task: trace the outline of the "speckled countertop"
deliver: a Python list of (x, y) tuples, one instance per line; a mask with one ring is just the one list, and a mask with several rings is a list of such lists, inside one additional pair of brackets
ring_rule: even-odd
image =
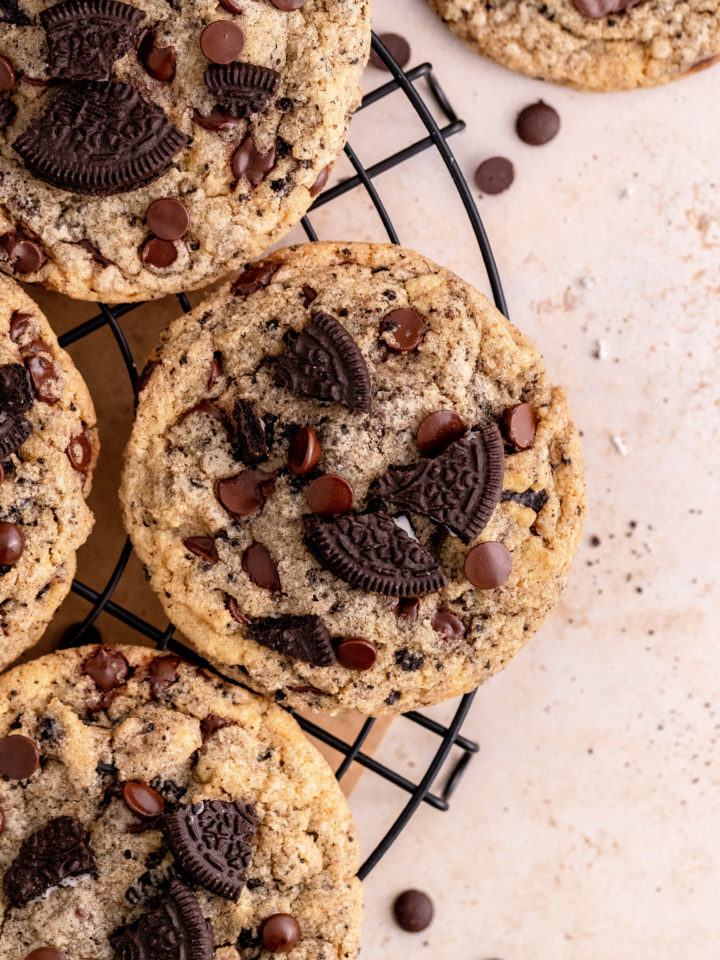
[[(403, 32), (413, 45), (413, 64), (430, 59), (468, 130), (451, 141), (467, 176), (481, 159), (500, 153), (515, 161), (517, 181), (505, 194), (478, 200), (503, 277), (513, 320), (539, 344), (554, 378), (565, 385), (584, 441), (589, 491), (587, 532), (564, 601), (526, 651), (479, 693), (465, 730), (483, 744), (446, 814), (423, 808), (369, 880), (363, 956), (442, 960), (638, 960), (716, 959), (720, 937), (720, 757), (717, 685), (720, 672), (720, 521), (717, 510), (720, 460), (720, 132), (715, 119), (720, 67), (662, 89), (612, 95), (582, 94), (517, 76), (477, 57), (446, 31), (420, 0), (375, 0), (375, 28)], [(482, 267), (440, 164), (427, 154), (377, 181), (401, 229), (399, 238), (483, 286)], [(352, 800), (366, 843), (376, 840), (402, 798), (367, 774)], [(426, 935), (402, 934), (388, 917), (393, 893), (419, 884), (436, 899), (437, 919)], [(528, 147), (516, 140), (512, 122), (518, 109), (543, 96), (562, 116), (562, 133), (545, 148)], [(388, 138), (369, 136), (369, 116), (358, 116), (352, 140), (366, 161), (402, 140), (406, 107), (395, 98), (386, 102)], [(433, 743), (398, 720), (380, 754), (416, 776)], [(357, 213), (352, 239), (381, 237), (375, 220)]]

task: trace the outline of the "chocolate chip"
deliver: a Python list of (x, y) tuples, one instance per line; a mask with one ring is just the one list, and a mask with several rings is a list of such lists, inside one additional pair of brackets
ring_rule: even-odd
[(6, 233), (0, 239), (0, 246), (6, 254), (14, 271), (23, 275), (37, 272), (44, 264), (47, 259), (40, 245), (35, 241), (14, 233)]
[(432, 900), (423, 892), (413, 889), (400, 893), (393, 905), (393, 914), (398, 925), (406, 932), (421, 932), (428, 928), (433, 920), (434, 908)]
[(392, 606), (393, 611), (397, 617), (413, 624), (417, 621), (419, 609), (419, 599), (410, 597), (405, 597), (395, 600)]
[(352, 670), (363, 671), (371, 669), (376, 662), (378, 654), (376, 646), (372, 641), (359, 637), (343, 638), (336, 648), (337, 659), (341, 666)]
[(57, 949), (48, 947), (42, 947), (33, 950), (26, 956), (25, 960), (67, 960), (66, 955)]
[(621, 12), (633, 7), (641, 0), (572, 0), (579, 12), (585, 16), (592, 19), (599, 19), (609, 14)]
[[(263, 946), (272, 953), (289, 953), (298, 942), (301, 932), (299, 923), (293, 916), (286, 914), (274, 914), (265, 920), (262, 929), (262, 938)], [(281, 3), (295, 4), (299, 0), (271, 0), (274, 4), (282, 9), (296, 9), (297, 7), (290, 6), (284, 7)]]
[(421, 422), (417, 435), (417, 440), (421, 453), (427, 457), (435, 457), (444, 451), (449, 445), (462, 438), (465, 432), (465, 425), (461, 419), (455, 412), (448, 410), (440, 410), (429, 415)]
[(90, 440), (86, 431), (72, 438), (66, 450), (66, 453), (73, 468), (79, 473), (86, 477), (93, 458), (93, 449)]
[(251, 622), (251, 619), (243, 614), (239, 609), (237, 602), (232, 596), (226, 594), (226, 606), (231, 616), (235, 621), (243, 626), (249, 626)]
[(256, 413), (253, 405), (250, 401), (242, 399), (234, 406), (233, 417), (235, 427), (234, 436), (234, 451), (239, 460), (246, 465), (254, 465), (267, 459), (268, 453), (268, 448), (264, 422)]
[(178, 240), (184, 237), (189, 227), (189, 215), (186, 207), (181, 201), (175, 198), (160, 198), (151, 203), (146, 212), (146, 223), (151, 232), (158, 238), (169, 241)]
[(329, 178), (332, 165), (328, 165), (321, 170), (312, 186), (310, 188), (309, 192), (311, 197), (315, 198), (322, 192)]
[(137, 46), (137, 57), (144, 70), (152, 77), (161, 82), (169, 83), (174, 79), (176, 71), (176, 63), (177, 57), (175, 47), (171, 45), (162, 48), (155, 46), (154, 36), (151, 30), (145, 29), (140, 35)]
[(16, 311), (11, 315), (10, 328), (10, 338), (13, 342), (17, 343), (21, 336), (27, 331), (28, 325), (28, 321), (32, 318), (32, 314)]
[(307, 500), (310, 510), (318, 516), (327, 517), (351, 512), (354, 501), (354, 491), (348, 481), (338, 475), (328, 474), (317, 478), (311, 483), (307, 491)]
[(31, 409), (34, 405), (33, 385), (29, 373), (22, 364), (13, 363), (0, 365), (0, 409), (11, 415), (19, 414)]
[[(377, 35), (380, 40), (385, 45), (392, 56), (401, 68), (406, 67), (411, 58), (411, 49), (407, 40), (402, 35), (395, 33), (390, 32)], [(370, 56), (370, 63), (378, 69), (389, 70), (376, 52), (372, 50)]]
[(7, 457), (19, 449), (32, 432), (32, 426), (30, 422), (22, 417), (9, 415), (0, 409), (0, 457)]
[(243, 13), (243, 9), (241, 0), (219, 0), (220, 5), (229, 12), (233, 14), (239, 14)]
[(259, 186), (274, 167), (277, 159), (277, 144), (273, 145), (268, 152), (262, 153), (256, 149), (252, 134), (249, 133), (232, 155), (231, 166), (236, 180), (246, 179), (253, 187)]
[(304, 305), (306, 308), (316, 299), (318, 295), (316, 290), (308, 285), (303, 285), (302, 290)]
[(232, 293), (237, 296), (246, 296), (268, 286), (273, 276), (280, 266), (280, 263), (270, 262), (260, 262), (246, 269), (236, 280), (232, 287)]
[(210, 23), (203, 31), (200, 38), (200, 48), (207, 59), (216, 64), (228, 64), (235, 59), (242, 51), (245, 45), (245, 35), (241, 28), (232, 21), (221, 20)]
[(392, 468), (376, 482), (376, 490), (379, 497), (404, 509), (424, 515), (445, 526), (467, 543), (472, 542), (485, 527), (500, 499), (504, 473), (504, 454), (501, 436), (495, 422), (474, 429), (463, 439), (455, 441), (436, 457), (403, 467)]
[(449, 639), (456, 639), (464, 636), (466, 632), (466, 628), (462, 620), (450, 611), (444, 610), (436, 609), (431, 616), (431, 625), (436, 632), (443, 634)]
[(164, 269), (170, 266), (177, 258), (177, 249), (173, 242), (156, 237), (149, 237), (143, 244), (140, 251), (141, 258), (145, 266), (152, 267), (158, 269)]
[(308, 0), (271, 0), (271, 1), (275, 7), (285, 12), (295, 11), (301, 8)]
[(44, 356), (35, 355), (27, 358), (25, 362), (33, 383), (36, 396), (39, 400), (49, 404), (56, 403), (59, 398), (56, 387), (57, 383), (58, 373), (54, 363)]
[(238, 124), (238, 120), (216, 107), (214, 107), (207, 116), (194, 109), (190, 112), (192, 121), (203, 128), (213, 132), (219, 132), (231, 129)]
[(560, 117), (554, 108), (541, 100), (524, 108), (518, 115), (516, 121), (516, 132), (521, 140), (530, 145), (544, 145), (556, 136), (560, 128)]
[(508, 443), (518, 451), (526, 450), (533, 445), (536, 433), (536, 417), (533, 407), (525, 402), (511, 407), (504, 411), (502, 418), (503, 430)]
[(346, 515), (328, 521), (316, 516), (305, 516), (305, 544), (324, 567), (353, 586), (366, 591), (401, 597), (415, 597), (440, 590), (446, 585), (447, 579), (437, 561), (426, 549), (400, 529), (389, 515), (377, 513)]
[(186, 958), (190, 960), (212, 960), (214, 953), (212, 924), (205, 919), (195, 894), (176, 877), (170, 881), (169, 889), (154, 910), (144, 915), (132, 925), (114, 933), (110, 938), (110, 944), (120, 957), (135, 960), (158, 960), (164, 954), (169, 958)]
[(321, 619), (314, 615), (282, 615), (284, 616), (263, 618), (252, 621), (247, 635), (254, 641), (267, 648), (318, 667), (332, 666), (336, 662), (336, 658), (329, 632)]
[(205, 73), (205, 82), (209, 90), (218, 99), (218, 108), (233, 118), (245, 119), (257, 114), (264, 113), (277, 92), (281, 78), (278, 72), (270, 68), (250, 63), (212, 64)]
[(146, 784), (138, 781), (126, 781), (122, 789), (122, 797), (126, 805), (131, 812), (142, 819), (154, 819), (162, 814), (164, 809), (164, 800), (158, 792)]
[(83, 672), (91, 678), (99, 689), (106, 692), (121, 686), (126, 680), (129, 674), (129, 666), (127, 660), (120, 652), (109, 647), (101, 646), (83, 662)]
[(67, 0), (67, 2), (54, 4), (40, 13), (40, 19), (45, 30), (48, 49), (48, 77), (76, 81), (108, 78), (114, 62), (131, 50), (143, 15), (141, 11), (128, 4), (112, 0)]
[(21, 528), (11, 522), (3, 521), (0, 524), (0, 565), (9, 566), (14, 565), (20, 558), (24, 552), (25, 544), (25, 536)]
[(296, 475), (303, 475), (310, 471), (319, 461), (322, 455), (321, 445), (313, 428), (305, 426), (299, 429), (290, 443), (288, 453), (288, 464), (290, 472)]
[(163, 657), (156, 657), (152, 662), (149, 668), (149, 676), (151, 688), (151, 693), (154, 699), (159, 699), (164, 695), (168, 687), (177, 681), (177, 667), (181, 661), (179, 657), (172, 655), (168, 655)]
[(13, 64), (7, 57), (0, 55), (0, 92), (10, 92), (14, 87), (17, 79), (15, 70)]
[(207, 741), (214, 733), (228, 726), (234, 725), (238, 722), (212, 713), (204, 717), (200, 725), (202, 738), (203, 742)]
[(35, 743), (28, 737), (17, 734), (12, 734), (0, 740), (0, 773), (12, 780), (23, 780), (29, 778), (37, 769), (39, 765), (39, 752)]
[(211, 393), (222, 376), (223, 372), (222, 356), (219, 351), (215, 351), (210, 365), (210, 369), (206, 386), (206, 392)]
[(281, 590), (281, 585), (276, 565), (269, 550), (263, 543), (254, 542), (243, 552), (242, 563), (242, 568), (256, 586), (276, 592)]
[(253, 805), (247, 805), (239, 801), (206, 800), (193, 804), (181, 804), (171, 813), (163, 816), (161, 828), (166, 843), (180, 870), (188, 880), (225, 899), (237, 902), (246, 884), (247, 872), (252, 856), (252, 844), (258, 825), (258, 819)]
[(401, 353), (416, 351), (423, 343), (428, 329), (423, 317), (414, 310), (406, 308), (402, 308), (392, 311), (383, 318), (380, 325), (380, 338), (392, 352)]
[(59, 886), (69, 879), (93, 872), (96, 866), (94, 854), (89, 844), (89, 833), (80, 822), (70, 816), (61, 816), (51, 820), (43, 827), (24, 840), (17, 856), (6, 873), (3, 882), (4, 893), (15, 906), (22, 906), (43, 896), (50, 888)]
[(278, 385), (301, 395), (342, 404), (352, 410), (371, 411), (371, 384), (367, 365), (359, 348), (346, 329), (332, 316), (320, 313), (313, 317), (290, 348), (278, 359), (275, 369), (275, 378)]
[(243, 471), (235, 476), (216, 482), (216, 495), (221, 504), (234, 516), (243, 517), (248, 516), (262, 509), (269, 498), (274, 494), (275, 486), (276, 472), (269, 473), (258, 469), (249, 469)]
[(476, 545), (467, 555), (464, 566), (464, 571), (468, 580), (478, 589), (492, 589), (503, 585), (507, 580), (512, 569), (512, 555), (502, 543), (489, 541)]
[(475, 173), (475, 181), (478, 188), (485, 194), (494, 195), (501, 193), (510, 187), (514, 180), (514, 167), (510, 160), (500, 156), (487, 159), (479, 165)]
[(45, 114), (33, 121), (12, 146), (34, 175), (57, 187), (84, 194), (104, 196), (135, 189), (163, 174), (170, 166), (176, 154), (188, 144), (189, 138), (173, 125), (159, 106), (143, 98), (133, 86), (118, 82), (90, 81), (63, 87)]
[(219, 561), (219, 555), (213, 538), (208, 536), (197, 536), (188, 538), (183, 541), (184, 545), (189, 551), (205, 560), (205, 561), (214, 565)]

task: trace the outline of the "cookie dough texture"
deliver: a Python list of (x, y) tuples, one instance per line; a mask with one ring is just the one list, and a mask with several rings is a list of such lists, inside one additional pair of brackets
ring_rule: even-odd
[[(0, 520), (17, 524), (26, 538), (22, 557), (0, 576), (0, 667), (4, 668), (39, 639), (58, 606), (69, 592), (76, 567), (76, 550), (85, 542), (93, 527), (93, 515), (86, 503), (99, 450), (95, 411), (86, 385), (37, 306), (13, 281), (0, 275), (0, 364), (23, 363), (22, 356), (32, 344), (42, 343), (42, 356), (53, 361), (56, 375), (47, 386), (58, 397), (52, 404), (36, 398), (33, 408), (22, 415), (33, 425), (32, 433), (19, 449), (3, 461), (4, 478), (0, 484)], [(66, 451), (73, 440), (84, 433), (89, 448), (87, 473), (79, 473), (73, 466)], [(10, 336), (11, 321), (21, 315), (24, 328), (14, 343)]]
[(709, 65), (720, 57), (720, 17), (716, 0), (643, 0), (631, 9), (593, 20), (580, 13), (571, 0), (498, 0), (490, 4), (482, 0), (429, 0), (430, 5), (446, 24), (476, 51), (509, 68), (534, 77), (595, 91), (626, 90), (663, 84)]
[[(562, 591), (584, 520), (585, 496), (580, 445), (562, 390), (549, 383), (538, 351), (483, 296), (453, 274), (415, 253), (387, 245), (319, 243), (281, 250), (266, 261), (279, 265), (268, 286), (245, 297), (232, 295), (230, 285), (168, 328), (158, 349), (127, 451), (121, 494), (127, 529), (168, 615), (197, 649), (228, 675), (293, 705), (329, 710), (352, 708), (371, 714), (405, 711), (471, 690), (507, 664), (541, 624)], [(449, 580), (446, 588), (421, 599), (417, 622), (409, 623), (393, 613), (393, 598), (356, 589), (323, 568), (303, 544), (302, 516), (308, 514), (306, 491), (311, 477), (293, 477), (287, 470), (288, 443), (298, 426), (313, 426), (323, 448), (318, 473), (341, 475), (353, 485), (357, 512), (366, 506), (369, 485), (391, 466), (417, 462), (417, 426), (434, 410), (453, 409), (467, 425), (499, 419), (505, 409), (522, 401), (533, 405), (539, 422), (533, 447), (504, 457), (504, 497), (478, 540), (501, 540), (512, 553), (513, 571), (503, 588), (475, 590), (462, 573), (468, 546), (431, 521), (413, 514), (410, 519), (420, 541), (438, 558)], [(358, 345), (369, 368), (373, 405), (369, 414), (294, 394), (276, 385), (270, 359), (283, 353), (288, 334), (304, 328), (313, 313), (327, 313), (339, 319)], [(240, 472), (222, 423), (202, 413), (184, 414), (207, 396), (208, 371), (215, 352), (221, 353), (225, 373), (211, 391), (214, 401), (231, 411), (238, 397), (252, 400), (259, 414), (274, 423), (274, 440), (264, 470), (279, 470), (274, 494), (258, 514), (235, 521), (214, 496), (215, 481)], [(379, 656), (372, 669), (360, 672), (339, 666), (316, 667), (257, 645), (227, 611), (227, 594), (250, 619), (286, 614), (319, 615), (334, 639), (361, 636), (375, 643)], [(379, 338), (380, 320), (392, 310), (409, 306), (423, 316), (430, 330), (416, 352), (393, 355)], [(282, 594), (254, 586), (241, 566), (243, 552), (254, 540), (267, 544), (278, 568)], [(466, 636), (451, 639), (433, 629), (430, 618), (436, 609), (452, 611), (466, 624)], [(194, 536), (214, 536), (220, 560), (212, 566), (188, 551), (182, 541)], [(521, 494), (526, 503), (548, 500), (538, 512), (516, 501)], [(306, 307), (306, 284), (318, 296)]]
[[(285, 12), (266, 0), (243, 0), (241, 14), (234, 16), (213, 0), (127, 0), (144, 15), (140, 26), (153, 28), (156, 47), (175, 47), (177, 71), (171, 83), (153, 79), (141, 65), (134, 47), (112, 65), (110, 79), (132, 85), (145, 99), (162, 108), (168, 118), (191, 142), (177, 153), (166, 173), (141, 188), (103, 198), (57, 188), (32, 175), (11, 146), (32, 120), (43, 114), (63, 85), (36, 86), (26, 78), (47, 78), (47, 45), (38, 14), (52, 5), (44, 0), (19, 0), (20, 9), (32, 21), (29, 27), (0, 22), (0, 53), (13, 61), (20, 80), (9, 95), (17, 107), (16, 117), (0, 134), (0, 235), (14, 231), (37, 240), (48, 259), (38, 271), (22, 277), (78, 298), (111, 302), (137, 301), (202, 286), (261, 253), (294, 227), (313, 201), (310, 191), (321, 172), (336, 159), (344, 146), (349, 117), (360, 101), (359, 78), (370, 52), (370, 0), (308, 0), (298, 11)], [(217, 132), (204, 129), (191, 118), (193, 109), (206, 117), (219, 100), (207, 87), (203, 76), (210, 64), (200, 48), (200, 37), (207, 23), (227, 19), (244, 31), (246, 44), (236, 61), (270, 68), (280, 73), (280, 85), (267, 110), (240, 120), (232, 130)], [(139, 251), (149, 235), (145, 214), (152, 201), (166, 197), (182, 200), (191, 220), (185, 239), (176, 242), (176, 262), (162, 268), (144, 265)], [(233, 175), (231, 156), (249, 133), (261, 154), (278, 145), (275, 167), (257, 187)], [(13, 270), (6, 254), (0, 250), (0, 268)], [(92, 244), (99, 258), (82, 243)]]
[[(10, 671), (0, 683), (0, 737), (21, 733), (37, 742), (42, 766), (26, 781), (1, 780), (0, 802), (7, 822), (0, 847), (0, 871), (4, 875), (24, 839), (58, 815), (74, 817), (88, 830), (98, 869), (22, 907), (12, 907), (3, 897), (0, 953), (4, 960), (23, 960), (33, 948), (52, 946), (72, 960), (115, 960), (108, 936), (151, 910), (154, 898), (162, 896), (174, 867), (160, 830), (131, 814), (115, 787), (128, 779), (153, 784), (167, 804), (216, 799), (254, 803), (259, 821), (245, 888), (236, 904), (190, 883), (204, 916), (212, 922), (216, 960), (269, 960), (271, 954), (259, 946), (258, 933), (264, 919), (276, 913), (290, 913), (298, 919), (303, 935), (292, 953), (293, 960), (348, 960), (357, 956), (362, 909), (360, 882), (354, 878), (358, 863), (358, 846), (350, 813), (330, 769), (287, 713), (250, 693), (180, 661), (175, 680), (154, 694), (148, 673), (156, 652), (142, 647), (116, 647), (130, 664), (131, 676), (117, 691), (107, 710), (95, 710), (100, 692), (82, 664), (97, 648), (85, 648), (52, 655)], [(200, 723), (210, 714), (232, 722), (203, 739)]]

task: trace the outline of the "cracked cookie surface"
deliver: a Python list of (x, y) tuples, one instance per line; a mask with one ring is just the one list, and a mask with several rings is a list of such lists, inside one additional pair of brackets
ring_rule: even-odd
[[(10, 524), (18, 529), (24, 543), (20, 556), (11, 563), (0, 556), (0, 667), (5, 667), (39, 639), (58, 606), (69, 592), (76, 565), (76, 550), (85, 542), (93, 526), (93, 515), (86, 503), (99, 450), (95, 411), (89, 392), (68, 354), (59, 347), (57, 338), (37, 306), (14, 281), (0, 275), (0, 374), (10, 367), (28, 370), (32, 406), (10, 419), (24, 419), (32, 429), (22, 443), (0, 423), (0, 443), (8, 442), (1, 459), (3, 479), (0, 483), (0, 521), (6, 547)], [(0, 421), (5, 417), (9, 396), (0, 396)]]
[(711, 65), (720, 57), (720, 20), (716, 3), (705, 0), (642, 0), (630, 9), (613, 12), (596, 19), (583, 15), (572, 0), (501, 0), (489, 4), (483, 0), (427, 0), (446, 24), (476, 51), (511, 69), (542, 79), (596, 91), (626, 90), (662, 84)]
[[(4, 886), (0, 951), (4, 960), (24, 960), (32, 950), (52, 948), (70, 960), (114, 960), (118, 957), (187, 956), (204, 960), (268, 960), (273, 954), (263, 947), (263, 932), (270, 916), (291, 915), (300, 928), (291, 956), (300, 960), (355, 960), (362, 912), (358, 846), (348, 807), (328, 766), (286, 712), (239, 687), (205, 673), (178, 658), (141, 647), (90, 647), (57, 653), (14, 669), (0, 680), (0, 804), (4, 818), (0, 865)], [(212, 865), (233, 865), (229, 884), (213, 884), (184, 851), (189, 843)], [(170, 936), (154, 951), (146, 946), (172, 922), (177, 937), (190, 943), (188, 953), (169, 953)], [(21, 767), (27, 745), (21, 737), (36, 745), (36, 768)], [(43, 894), (24, 903), (24, 891)], [(240, 856), (227, 849), (238, 838)]]
[(121, 493), (126, 526), (169, 617), (219, 670), (291, 705), (330, 710), (347, 707), (371, 714), (405, 711), (468, 691), (502, 668), (533, 634), (560, 595), (583, 527), (585, 496), (580, 444), (562, 390), (549, 383), (540, 357), (528, 340), (468, 284), (420, 255), (387, 245), (321, 243), (280, 250), (169, 327), (150, 361), (126, 458)]
[(296, 225), (322, 187), (329, 167), (343, 149), (350, 115), (360, 102), (359, 78), (370, 52), (369, 0), (308, 0), (303, 4), (258, 0), (220, 4), (214, 0), (62, 0), (21, 0), (0, 17), (0, 104), (0, 269), (79, 298), (118, 302), (148, 299), (204, 285), (258, 255)]

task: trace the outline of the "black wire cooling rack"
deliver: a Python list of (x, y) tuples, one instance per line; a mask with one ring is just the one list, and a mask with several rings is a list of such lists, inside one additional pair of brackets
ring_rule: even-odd
[[(311, 212), (362, 186), (367, 192), (391, 242), (400, 243), (399, 237), (374, 182), (375, 178), (427, 150), (437, 149), (457, 189), (477, 239), (496, 306), (507, 316), (507, 310), (500, 280), (486, 233), (468, 186), (446, 140), (466, 127), (456, 114), (435, 77), (431, 64), (424, 63), (406, 72), (399, 67), (377, 36), (373, 35), (373, 48), (392, 76), (391, 80), (366, 95), (360, 109), (368, 110), (393, 92), (401, 91), (426, 128), (428, 135), (366, 168), (348, 142), (345, 153), (356, 173), (317, 197)], [(398, 722), (417, 725), (439, 741), (435, 753), (417, 783), (362, 751), (375, 722), (367, 719), (352, 743), (346, 742), (318, 723), (301, 716), (295, 716), (304, 730), (342, 755), (342, 760), (335, 773), (339, 781), (357, 763), (410, 796), (408, 800), (381, 840), (362, 865), (358, 875), (364, 879), (389, 849), (422, 803), (443, 811), (448, 810), (451, 796), (480, 746), (460, 733), (475, 694), (471, 693), (462, 697), (451, 721), (445, 725), (419, 712), (406, 713)], [(88, 630), (103, 611), (152, 641), (158, 649), (172, 649), (187, 658), (198, 660), (196, 656), (174, 640), (172, 624), (162, 631), (111, 599), (124, 573), (131, 554), (131, 544), (127, 539), (113, 571), (104, 587), (97, 589), (75, 579), (72, 590), (92, 606), (83, 622), (73, 629), (70, 643), (74, 646), (90, 639)], [(64, 348), (104, 327), (110, 328), (128, 372), (131, 386), (135, 390), (138, 378), (129, 344), (120, 325), (120, 319), (141, 305), (137, 304), (101, 305), (97, 315), (65, 333), (59, 340)], [(419, 80), (425, 84), (436, 107), (445, 118), (444, 126), (439, 126), (415, 85)], [(454, 749), (460, 756), (452, 763), (441, 790), (433, 793), (433, 788)], [(307, 215), (301, 223), (309, 240), (319, 239)], [(185, 293), (178, 295), (179, 304), (185, 313), (191, 309)]]

